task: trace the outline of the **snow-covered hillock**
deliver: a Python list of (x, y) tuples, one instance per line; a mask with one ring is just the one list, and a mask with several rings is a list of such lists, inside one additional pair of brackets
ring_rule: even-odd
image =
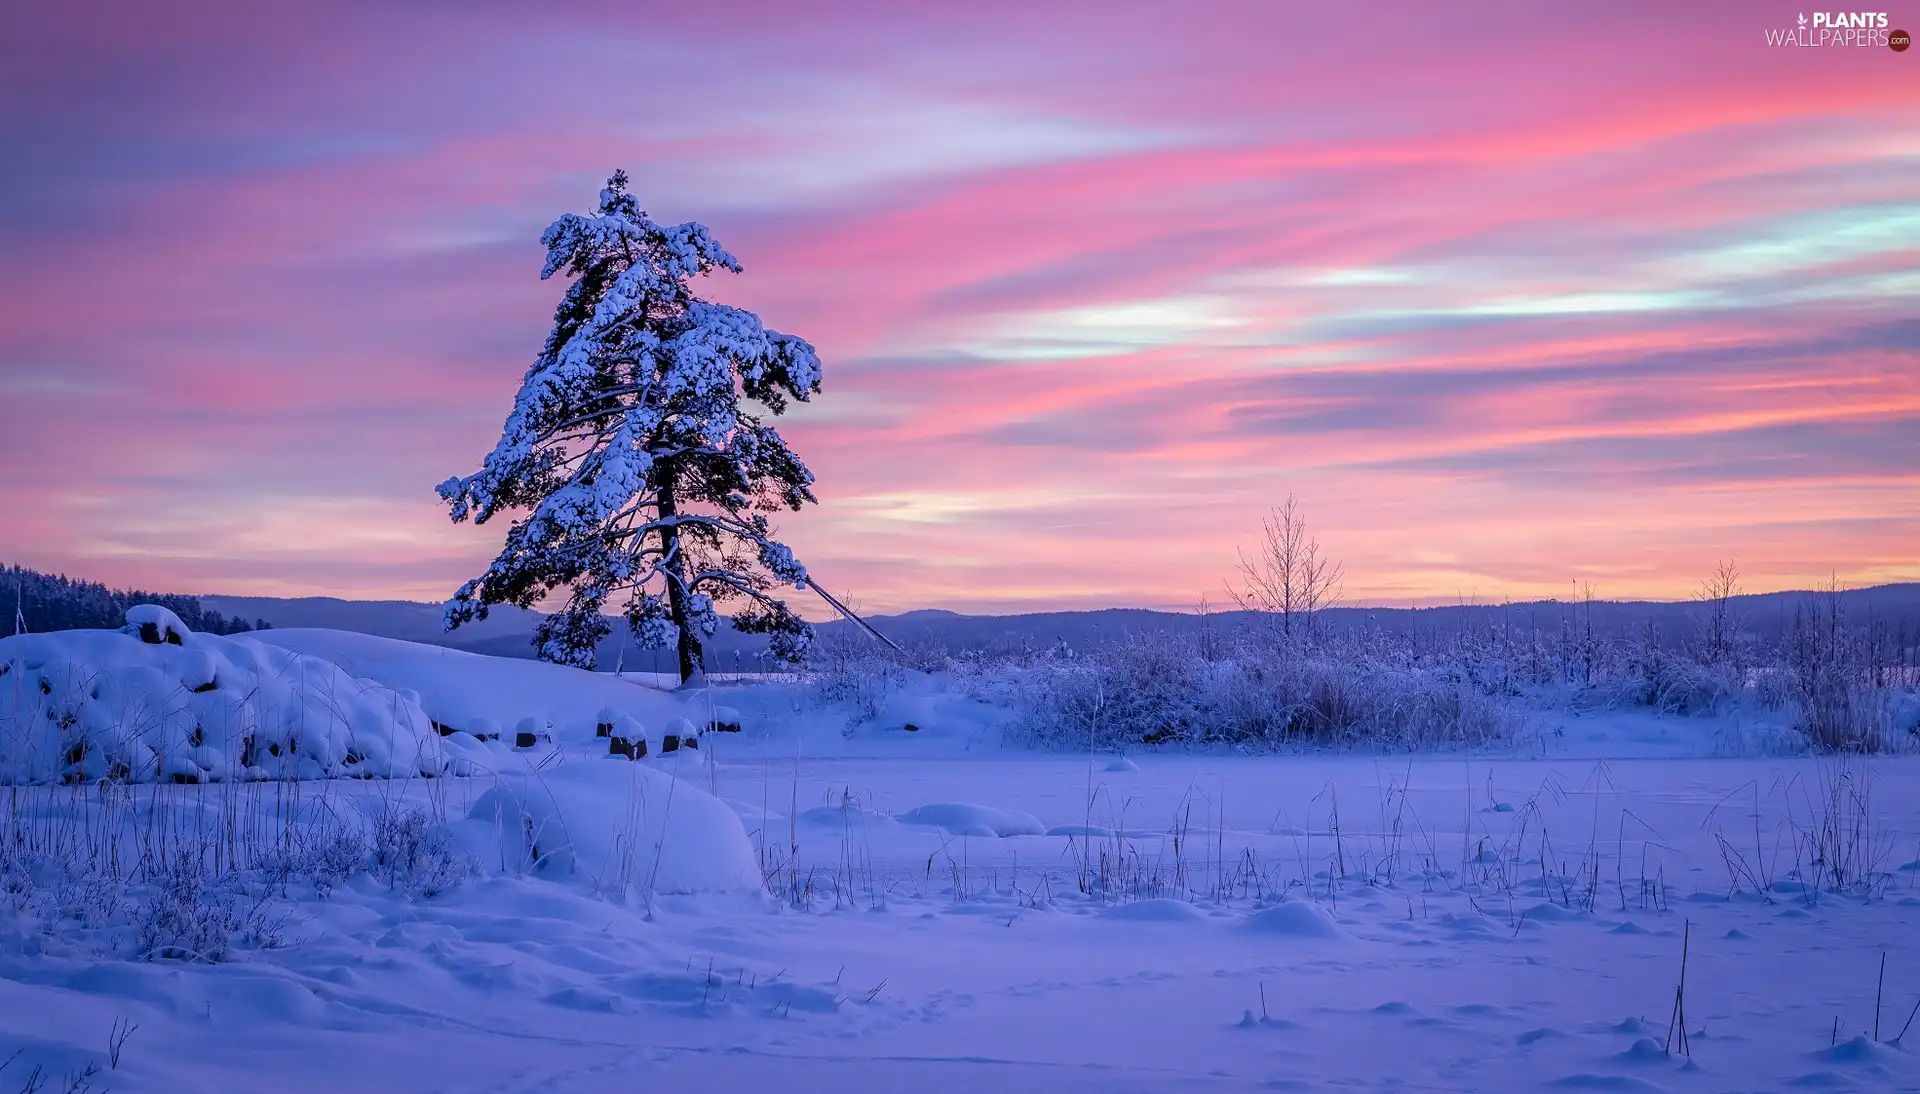
[(475, 735), (515, 727), (532, 717), (557, 743), (574, 744), (592, 740), (606, 715), (633, 717), (650, 731), (657, 747), (660, 731), (671, 719), (685, 717), (697, 725), (708, 724), (710, 712), (672, 693), (609, 674), (533, 660), (497, 657), (349, 632), (320, 629), (274, 629), (253, 635), (254, 640), (330, 661), (359, 676), (414, 693), (433, 723)]
[(191, 782), (246, 778), (398, 777), (442, 772), (447, 759), (417, 696), (346, 673), (333, 662), (248, 638), (193, 634), (173, 612), (152, 604), (129, 608), (124, 630), (74, 630), (0, 638), (0, 782), (100, 779)]

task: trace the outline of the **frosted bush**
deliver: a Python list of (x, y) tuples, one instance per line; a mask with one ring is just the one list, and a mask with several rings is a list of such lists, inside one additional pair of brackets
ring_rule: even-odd
[(335, 888), (369, 868), (369, 853), (366, 839), (359, 831), (341, 826), (331, 826), (323, 830), (309, 829), (277, 855), (271, 857), (265, 867), (269, 879), (282, 890), (292, 881), (303, 881), (311, 885), (318, 896), (325, 897)]
[(1643, 650), (1624, 660), (1619, 669), (1600, 676), (1595, 683), (1579, 690), (1571, 699), (1575, 709), (1645, 708), (1673, 716), (1697, 716), (1724, 713), (1749, 696), (1733, 667), (1723, 664), (1703, 664), (1690, 658)]
[(283, 944), (284, 921), (267, 915), (263, 901), (254, 901), (210, 882), (196, 863), (183, 861), (175, 863), (159, 880), (135, 912), (135, 953), (141, 958), (218, 962), (229, 957), (236, 937), (256, 947), (269, 948)]
[(1771, 647), (1734, 633), (1712, 644), (1668, 638), (1650, 626), (1630, 636), (1599, 634), (1576, 617), (1555, 630), (1509, 625), (1429, 631), (1310, 627), (1288, 634), (1256, 622), (1236, 633), (1158, 634), (1080, 651), (1078, 656), (1037, 657), (977, 675), (1019, 712), (1014, 737), (1043, 747), (1108, 748), (1161, 743), (1210, 743), (1249, 747), (1449, 747), (1511, 742), (1536, 710), (1639, 710), (1670, 717), (1723, 716), (1753, 724), (1722, 743), (1735, 749), (1751, 738), (1766, 750), (1881, 751), (1920, 744), (1920, 697), (1912, 697), (1915, 649), (1897, 636), (1845, 621), (1833, 594), (1812, 597), (1787, 636)]
[(462, 880), (476, 872), (476, 863), (457, 849), (451, 830), (423, 809), (386, 806), (375, 813), (370, 824), (370, 843), (375, 876), (391, 887), (418, 898), (430, 898), (453, 888)]
[(1017, 699), (1016, 737), (1045, 747), (1118, 748), (1136, 744), (1199, 743), (1246, 746), (1419, 747), (1490, 744), (1510, 739), (1518, 723), (1504, 702), (1449, 672), (1387, 664), (1350, 651), (1344, 654), (1292, 645), (1270, 649), (1246, 648), (1209, 661), (1191, 645), (1162, 638), (1124, 643), (1071, 660), (1041, 663), (1026, 672)]
[(808, 665), (815, 694), (823, 702), (844, 706), (850, 709), (850, 723), (857, 725), (872, 721), (892, 695), (897, 692), (905, 679), (907, 670), (900, 659), (865, 638), (837, 635), (816, 640), (809, 652)]

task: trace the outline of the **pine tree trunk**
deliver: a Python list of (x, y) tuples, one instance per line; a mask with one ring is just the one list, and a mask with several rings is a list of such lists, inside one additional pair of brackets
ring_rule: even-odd
[[(667, 587), (670, 615), (678, 633), (678, 665), (681, 684), (685, 684), (703, 672), (703, 651), (699, 636), (689, 617), (689, 591), (685, 586), (685, 562), (677, 526), (669, 524), (661, 529), (663, 548), (666, 555)], [(658, 510), (663, 521), (670, 521), (677, 513), (677, 504), (673, 494), (671, 470), (662, 468)]]

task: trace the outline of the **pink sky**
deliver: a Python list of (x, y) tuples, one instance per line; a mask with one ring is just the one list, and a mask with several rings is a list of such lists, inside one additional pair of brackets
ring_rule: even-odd
[(1215, 602), (1267, 507), (1294, 493), (1347, 571), (1346, 597), (1371, 604), (1553, 596), (1584, 579), (1602, 596), (1684, 597), (1719, 558), (1737, 558), (1751, 589), (1920, 579), (1920, 50), (1768, 48), (1764, 31), (1793, 24), (1799, 9), (1765, 4), (1214, 5), (610, 3), (541, 13), (504, 5), (182, 6), (44, 5), (7, 14), (0, 63), (0, 560), (178, 591), (441, 599), (490, 559), (504, 528), (449, 524), (432, 484), (478, 466), (544, 333), (559, 286), (539, 281), (541, 229), (623, 166), (656, 219), (706, 221), (748, 269), (709, 290), (815, 342), (827, 366), (824, 395), (782, 426), (818, 475), (821, 503), (781, 527), (821, 580), (873, 611), (935, 606), (980, 611)]

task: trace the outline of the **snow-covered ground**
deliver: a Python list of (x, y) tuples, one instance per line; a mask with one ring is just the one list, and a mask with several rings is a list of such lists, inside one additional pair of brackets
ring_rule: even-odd
[[(1896, 1043), (1920, 997), (1920, 761), (1729, 755), (1767, 729), (1723, 720), (1533, 712), (1534, 731), (1511, 755), (1038, 754), (1001, 745), (1003, 710), (942, 679), (915, 679), (857, 730), (797, 682), (738, 683), (684, 696), (605, 676), (326, 632), (275, 631), (240, 639), (336, 664), (354, 688), (392, 688), (455, 736), (533, 718), (554, 743), (467, 745), (465, 776), (326, 780), (317, 791), (330, 815), (373, 816), (412, 806), (446, 818), (469, 877), (430, 896), (390, 874), (360, 871), (331, 889), (294, 883), (267, 901), (281, 944), (241, 943), (223, 963), (135, 958), (122, 931), (42, 908), (0, 915), (0, 1061), (0, 1091), (96, 1066), (92, 1089), (278, 1091), (920, 1090), (1689, 1090), (1920, 1089), (1920, 1059)], [(270, 783), (228, 782), (134, 788), (175, 803), (275, 811)], [(5, 789), (16, 825), (34, 826), (91, 789), (42, 785)], [(638, 762), (610, 758), (595, 726), (612, 714), (644, 724), (652, 754)], [(700, 732), (698, 749), (658, 754), (664, 732), (737, 720), (742, 732)], [(1670, 1027), (1684, 951), (1686, 1052)], [(114, 1024), (137, 1026), (111, 1063)]]

